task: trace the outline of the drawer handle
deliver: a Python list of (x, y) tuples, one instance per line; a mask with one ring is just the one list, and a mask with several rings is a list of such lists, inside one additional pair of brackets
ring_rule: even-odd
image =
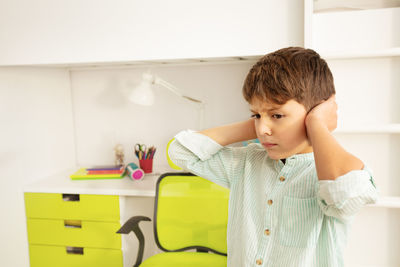
[(67, 254), (81, 255), (85, 254), (83, 252), (83, 247), (66, 247), (66, 250)]
[(62, 194), (63, 201), (80, 201), (80, 195), (78, 194)]
[(80, 220), (64, 220), (64, 226), (67, 228), (82, 228), (82, 221)]

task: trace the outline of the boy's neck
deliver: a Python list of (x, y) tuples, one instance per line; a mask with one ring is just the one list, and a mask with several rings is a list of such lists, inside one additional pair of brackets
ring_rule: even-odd
[(284, 165), (286, 160), (287, 159), (281, 159), (281, 160), (283, 163)]

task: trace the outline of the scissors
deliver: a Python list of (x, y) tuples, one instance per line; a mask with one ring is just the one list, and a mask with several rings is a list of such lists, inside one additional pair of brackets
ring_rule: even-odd
[(135, 145), (135, 152), (136, 156), (140, 159), (142, 159), (142, 156), (146, 153), (147, 147), (145, 144), (141, 144), (137, 143)]

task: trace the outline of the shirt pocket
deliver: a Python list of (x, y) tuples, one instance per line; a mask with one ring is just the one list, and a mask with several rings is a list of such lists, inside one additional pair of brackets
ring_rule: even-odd
[(323, 214), (319, 207), (317, 200), (317, 197), (307, 198), (295, 198), (286, 196), (283, 198), (281, 222), (279, 229), (279, 241), (282, 246), (303, 248), (304, 247), (309, 247), (315, 245), (318, 239), (320, 233), (322, 222)]

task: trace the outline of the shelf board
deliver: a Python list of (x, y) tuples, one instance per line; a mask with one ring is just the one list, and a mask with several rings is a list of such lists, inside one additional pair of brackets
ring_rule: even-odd
[(367, 58), (388, 57), (399, 57), (400, 55), (400, 47), (393, 47), (395, 48), (379, 49), (364, 50), (350, 51), (352, 50), (346, 51), (333, 51), (319, 52), (322, 58), (327, 59), (344, 59), (363, 58)]
[(392, 197), (386, 196), (388, 197), (382, 197), (378, 199), (377, 203), (373, 204), (369, 204), (368, 206), (372, 207), (376, 207), (393, 208), (400, 208), (400, 197)]
[(400, 5), (400, 0), (314, 0), (314, 13), (331, 12), (353, 11), (356, 10), (377, 9), (399, 7)]
[(190, 58), (168, 59), (133, 60), (122, 61), (108, 62), (90, 62), (74, 63), (52, 64), (26, 65), (20, 65), (18, 66), (34, 67), (38, 67), (63, 68), (67, 68), (72, 70), (87, 69), (127, 68), (139, 67), (166, 66), (192, 65), (223, 64), (229, 64), (242, 62), (245, 63), (251, 62), (255, 62), (264, 55), (249, 55), (247, 56), (216, 57), (208, 58)]
[(359, 125), (339, 127), (332, 133), (349, 134), (400, 134), (400, 124), (391, 124), (383, 125), (372, 124), (368, 125)]

